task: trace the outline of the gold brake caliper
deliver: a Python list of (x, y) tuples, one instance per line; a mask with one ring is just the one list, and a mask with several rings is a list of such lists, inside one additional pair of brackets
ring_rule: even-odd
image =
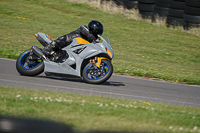
[(108, 60), (107, 58), (103, 57), (95, 57), (95, 59), (92, 59), (89, 61), (95, 63), (98, 68), (100, 68), (101, 62), (103, 59), (107, 59)]

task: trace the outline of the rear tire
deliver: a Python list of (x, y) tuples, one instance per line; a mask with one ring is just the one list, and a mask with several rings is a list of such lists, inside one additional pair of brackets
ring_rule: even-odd
[[(113, 71), (113, 67), (110, 61), (106, 60), (102, 60), (100, 68), (93, 70), (95, 69), (89, 69), (89, 67), (91, 64), (90, 62), (85, 66), (82, 72), (82, 76), (84, 81), (91, 84), (100, 84), (108, 80), (112, 75)], [(98, 74), (98, 76), (96, 76), (97, 74), (95, 73), (100, 73), (102, 74)], [(101, 71), (102, 69), (102, 72)]]
[(27, 50), (21, 54), (18, 58), (16, 62), (16, 68), (18, 72), (22, 75), (27, 76), (35, 76), (41, 74), (44, 70), (44, 64), (43, 60), (36, 60), (32, 61), (28, 60), (29, 55), (31, 51), (30, 49), (28, 50)]

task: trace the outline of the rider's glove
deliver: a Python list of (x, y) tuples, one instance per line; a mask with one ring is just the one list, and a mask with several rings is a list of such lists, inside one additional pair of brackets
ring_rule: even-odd
[(80, 31), (82, 34), (87, 36), (89, 33), (89, 28), (86, 26), (80, 26)]
[(96, 39), (94, 36), (94, 35), (89, 32), (89, 28), (86, 26), (80, 26), (80, 29), (81, 33), (89, 38), (89, 40), (95, 41)]
[(96, 39), (93, 35), (89, 33), (87, 36), (87, 37), (93, 41), (97, 40)]

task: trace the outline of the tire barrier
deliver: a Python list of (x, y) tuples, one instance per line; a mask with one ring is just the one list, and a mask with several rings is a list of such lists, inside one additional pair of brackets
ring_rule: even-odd
[(170, 0), (156, 0), (155, 3), (156, 6), (159, 7), (165, 8), (169, 8)]
[(181, 0), (171, 0), (170, 2), (168, 14), (166, 22), (167, 23), (167, 27), (174, 26), (172, 27), (178, 26), (182, 26), (183, 24), (183, 18), (185, 6), (185, 1), (183, 0), (179, 1)]
[(187, 30), (191, 28), (199, 28), (200, 26), (200, 0), (186, 0), (186, 4), (183, 17), (184, 23), (183, 21), (183, 26), (185, 30)]
[(166, 16), (167, 18), (169, 8), (170, 0), (155, 0), (155, 6), (153, 12), (152, 18), (152, 22), (155, 22), (157, 18), (158, 19), (166, 19)]
[(138, 4), (138, 0), (101, 0), (101, 4), (103, 4), (105, 2), (111, 2), (111, 1), (117, 5), (120, 6), (122, 6), (126, 9), (137, 9)]
[[(100, 0), (100, 3), (101, 4), (106, 4), (110, 2), (112, 2), (119, 6), (123, 6), (123, 1), (119, 0)], [(88, 2), (93, 1), (99, 2), (98, 0), (89, 0), (90, 1)]]
[(195, 7), (200, 8), (200, 0), (186, 0), (186, 5), (193, 7)]
[(188, 14), (196, 16), (200, 16), (200, 8), (196, 7), (192, 7), (187, 5), (185, 7), (185, 14)]
[(138, 0), (123, 0), (123, 4), (124, 8), (129, 9), (137, 9), (138, 5)]
[(184, 26), (182, 27), (186, 30), (187, 30), (191, 28), (200, 28), (200, 0), (100, 0), (103, 1), (111, 1), (118, 5), (122, 6), (127, 9), (138, 9), (139, 13), (139, 14), (143, 19), (147, 19), (151, 18), (152, 22), (155, 22), (156, 20), (157, 19), (166, 21), (167, 28), (168, 27)]
[(138, 7), (139, 13), (143, 19), (150, 18), (152, 17), (155, 4), (155, 0), (138, 0)]
[[(119, 6), (122, 6), (123, 5), (123, 1), (119, 0), (112, 0), (113, 3), (114, 3)], [(104, 1), (111, 1), (111, 0), (101, 0)]]

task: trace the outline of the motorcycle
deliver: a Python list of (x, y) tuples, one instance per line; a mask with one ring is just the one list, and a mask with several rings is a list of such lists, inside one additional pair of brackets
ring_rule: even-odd
[[(90, 43), (86, 40), (80, 37), (74, 38), (71, 44), (63, 48), (59, 48), (53, 51), (52, 55), (46, 55), (41, 51), (43, 50), (37, 47), (38, 46), (33, 46), (29, 49), (23, 52), (18, 58), (16, 64), (16, 68), (18, 72), (22, 75), (27, 76), (35, 76), (40, 74), (44, 72), (46, 76), (69, 77), (69, 76), (82, 78), (86, 83), (95, 84), (100, 84), (108, 80), (112, 76), (113, 70), (113, 66), (111, 62), (113, 58), (114, 54), (109, 41), (108, 37), (101, 35), (97, 36), (101, 39), (98, 43), (96, 42)], [(35, 36), (37, 39), (44, 47), (52, 43), (51, 37), (43, 33), (39, 32)]]

